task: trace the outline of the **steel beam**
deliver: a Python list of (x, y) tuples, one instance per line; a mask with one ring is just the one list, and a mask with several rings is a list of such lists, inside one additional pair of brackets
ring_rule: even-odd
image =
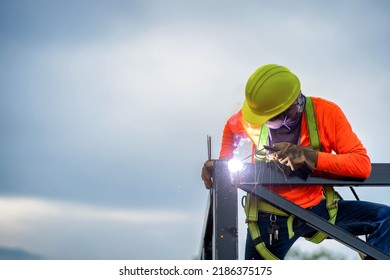
[(240, 185), (239, 188), (250, 193), (257, 195), (271, 204), (287, 212), (292, 214), (297, 218), (305, 221), (307, 225), (319, 231), (323, 232), (334, 239), (356, 251), (360, 252), (375, 259), (390, 260), (390, 256), (358, 238), (337, 226), (330, 223), (324, 219), (278, 195), (270, 190), (262, 186), (257, 186), (254, 188), (249, 185)]
[(212, 200), (213, 201), (212, 193), (213, 195), (213, 190), (210, 190), (208, 199), (207, 203), (207, 207), (205, 217), (205, 221), (203, 227), (201, 245), (199, 253), (199, 258), (202, 260), (212, 260), (213, 256), (213, 244), (212, 246), (213, 238), (213, 210), (214, 212)]
[[(235, 179), (237, 184), (268, 185), (293, 185), (297, 184), (302, 185), (321, 185), (344, 186), (390, 186), (390, 164), (384, 164), (378, 163), (372, 164), (372, 170), (369, 178), (365, 179), (338, 176), (327, 173), (316, 173), (312, 174), (306, 173), (289, 173), (282, 170), (286, 170), (286, 166), (274, 163), (275, 162), (259, 162), (252, 164), (246, 163)], [(226, 174), (222, 176), (229, 176)]]
[(212, 196), (213, 200), (213, 237), (212, 241), (213, 249), (213, 260), (233, 260), (238, 259), (238, 237), (237, 218), (238, 214), (237, 209), (237, 189), (231, 182), (226, 162), (216, 161), (214, 165)]
[(328, 174), (317, 174), (309, 175), (309, 173), (302, 173), (296, 174), (292, 173), (288, 174), (284, 171), (283, 167), (272, 162), (259, 162), (254, 164), (246, 164), (241, 172), (236, 176), (235, 181), (236, 186), (245, 191), (259, 196), (271, 204), (285, 211), (306, 222), (308, 226), (325, 233), (332, 238), (349, 247), (357, 251), (376, 259), (390, 259), (390, 256), (337, 226), (331, 224), (324, 219), (278, 195), (263, 186), (276, 185), (308, 185), (359, 186), (376, 185), (381, 186), (390, 185), (390, 164), (372, 164), (372, 172), (369, 178), (365, 179), (361, 179), (345, 177), (338, 177)]
[(320, 217), (302, 208), (264, 187), (270, 185), (319, 185), (348, 186), (390, 186), (390, 164), (372, 164), (372, 171), (370, 177), (364, 180), (356, 178), (338, 177), (328, 174), (290, 173), (282, 172), (283, 167), (275, 164), (261, 162), (253, 164), (245, 164), (243, 169), (232, 176), (229, 171), (227, 161), (218, 161), (214, 162), (213, 187), (210, 193), (210, 200), (205, 224), (202, 254), (201, 259), (208, 259), (223, 260), (238, 259), (237, 214), (237, 188), (259, 196), (266, 201), (306, 222), (310, 227), (323, 232), (343, 244), (357, 251), (376, 259), (384, 259), (389, 260), (390, 256), (340, 228), (329, 223)]

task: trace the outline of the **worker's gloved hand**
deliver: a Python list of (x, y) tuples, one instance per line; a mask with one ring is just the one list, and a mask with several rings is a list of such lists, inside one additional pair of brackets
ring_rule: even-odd
[(209, 189), (212, 187), (212, 171), (214, 167), (214, 160), (209, 160), (205, 162), (202, 168), (201, 177), (203, 181), (206, 188)]
[(290, 167), (292, 171), (305, 167), (312, 172), (314, 171), (317, 163), (318, 157), (318, 152), (313, 149), (312, 147), (300, 146), (285, 142), (281, 142), (274, 145), (273, 146), (277, 151), (270, 155), (269, 154), (269, 159), (276, 160), (283, 164), (285, 164)]

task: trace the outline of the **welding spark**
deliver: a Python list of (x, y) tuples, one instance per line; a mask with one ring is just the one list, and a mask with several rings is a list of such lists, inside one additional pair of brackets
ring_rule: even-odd
[(242, 169), (244, 164), (243, 163), (242, 161), (236, 159), (232, 159), (228, 161), (228, 168), (230, 172), (234, 173), (238, 172)]

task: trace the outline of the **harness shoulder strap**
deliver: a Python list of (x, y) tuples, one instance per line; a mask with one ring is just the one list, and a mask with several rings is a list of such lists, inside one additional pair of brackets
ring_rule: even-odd
[(262, 125), (260, 132), (257, 148), (258, 148), (258, 152), (255, 153), (255, 160), (260, 161), (262, 161), (266, 159), (266, 151), (261, 148), (262, 146), (267, 144), (268, 139), (268, 135), (269, 131), (267, 126), (266, 125)]
[[(306, 121), (309, 136), (311, 145), (315, 150), (320, 151), (322, 150), (321, 144), (318, 131), (313, 102), (310, 97), (306, 97), (305, 111)], [(336, 220), (338, 207), (337, 202), (339, 199), (339, 197), (332, 186), (323, 186), (324, 197), (326, 200), (326, 206), (328, 210), (329, 220), (327, 221), (334, 225)], [(319, 231), (311, 237), (305, 239), (314, 243), (319, 243), (328, 237), (325, 233)]]
[(322, 149), (318, 131), (313, 102), (311, 98), (310, 97), (306, 97), (306, 101), (304, 110), (305, 110), (306, 123), (308, 131), (311, 146), (312, 146), (314, 150), (321, 151)]

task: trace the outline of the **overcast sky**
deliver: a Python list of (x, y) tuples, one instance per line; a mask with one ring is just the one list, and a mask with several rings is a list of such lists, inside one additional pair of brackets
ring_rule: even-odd
[[(389, 1), (227, 1), (179, 0), (155, 1), (45, 1), (1, 0), (0, 5), (0, 218), (0, 253), (18, 250), (41, 258), (58, 259), (191, 259), (198, 253), (208, 193), (200, 180), (200, 169), (207, 156), (206, 135), (212, 135), (213, 157), (218, 156), (222, 130), (227, 118), (241, 108), (244, 98), (244, 88), (249, 75), (262, 64), (273, 63), (287, 66), (300, 78), (304, 94), (329, 99), (341, 106), (374, 162), (390, 162), (388, 119), (389, 92), (390, 6)], [(390, 204), (390, 189), (375, 187), (357, 189), (361, 199)]]

